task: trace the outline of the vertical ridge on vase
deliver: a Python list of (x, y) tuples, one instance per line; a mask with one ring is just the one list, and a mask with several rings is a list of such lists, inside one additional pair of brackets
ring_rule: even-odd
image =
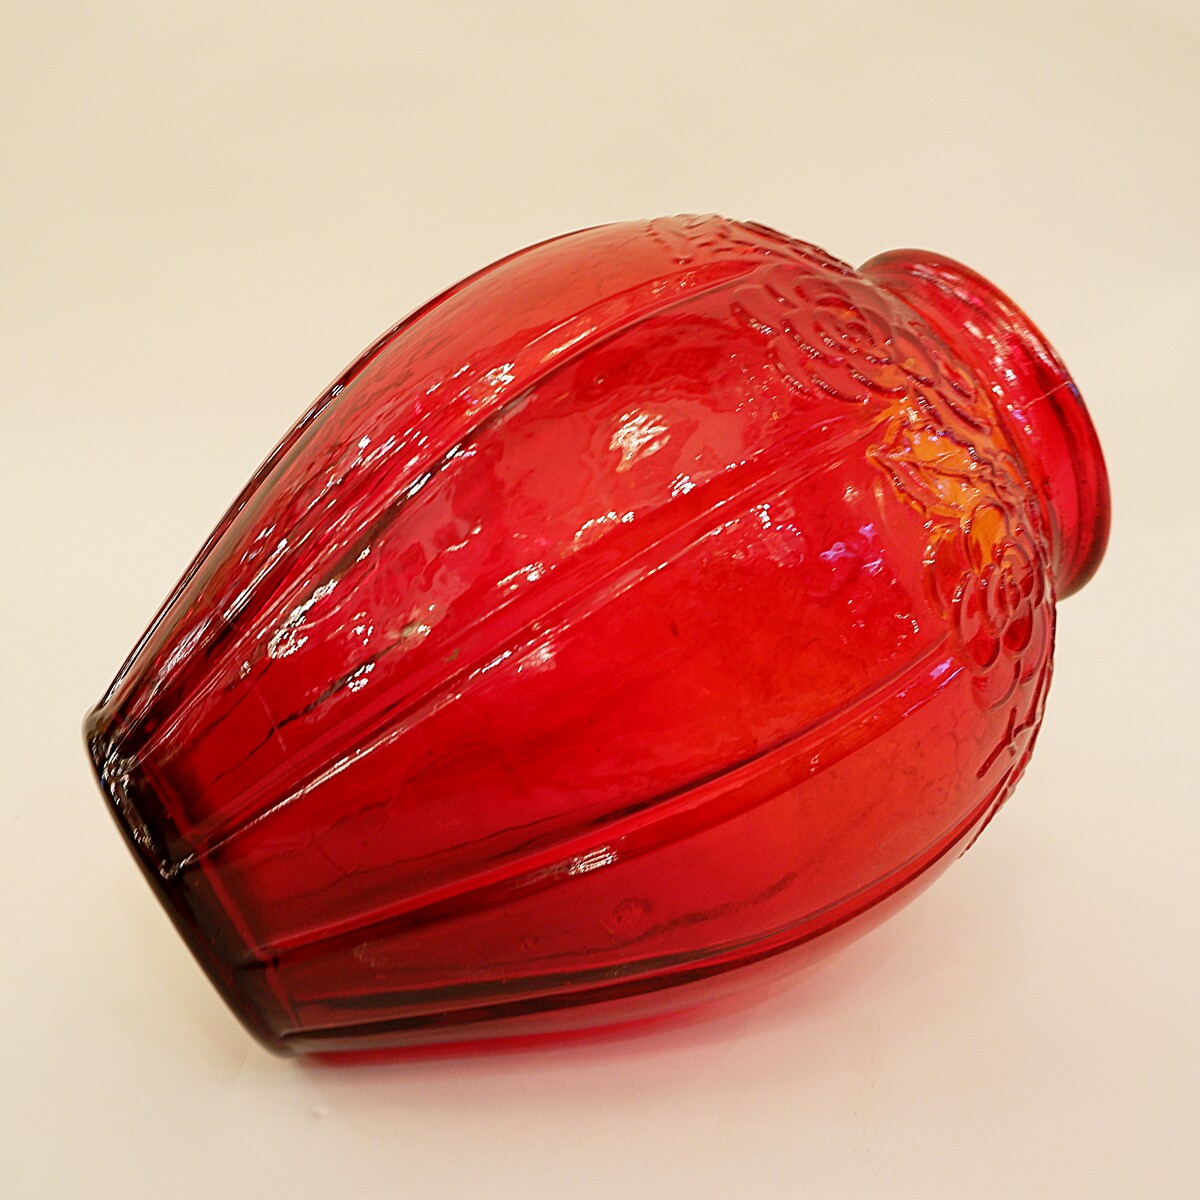
[[(597, 991), (608, 986), (635, 991), (680, 981), (663, 968), (672, 965), (682, 972), (695, 972), (697, 977), (737, 966), (807, 940), (859, 916), (886, 896), (913, 892), (913, 885), (933, 867), (946, 867), (951, 852), (968, 844), (1010, 793), (1019, 773), (1008, 767), (982, 797), (956, 818), (951, 827), (917, 848), (903, 862), (874, 877), (860, 881), (853, 890), (771, 928), (693, 951), (614, 959), (586, 969), (578, 966), (552, 974), (483, 973), (470, 986), (399, 989), (384, 987), (367, 1006), (360, 991), (350, 988), (345, 1000), (360, 1017), (373, 1007), (399, 1014), (400, 1027), (415, 1027), (427, 1021), (470, 1022), (484, 1018), (477, 1010), (480, 997), (490, 1000), (483, 1013), (495, 1006), (545, 1006), (565, 995), (578, 995), (582, 1004), (598, 999)], [(307, 1029), (319, 1029), (310, 999), (299, 1006)], [(331, 1017), (342, 1003), (335, 994), (315, 1003), (328, 1006)], [(316, 977), (337, 978), (328, 961)], [(286, 954), (277, 961), (278, 968), (286, 972), (290, 964)], [(763, 894), (779, 896), (779, 885), (768, 885)], [(659, 851), (682, 848), (678, 842), (658, 847)]]
[[(456, 878), (453, 883), (425, 893), (397, 897), (391, 912), (356, 915), (334, 928), (324, 928), (316, 938), (308, 931), (248, 948), (250, 959), (279, 959), (339, 938), (358, 938), (387, 923), (418, 918), (421, 912), (491, 890), (496, 895), (514, 895), (524, 885), (552, 884), (570, 877), (571, 863), (583, 859), (600, 844), (621, 840), (644, 854), (670, 838), (682, 815), (693, 829), (734, 816), (752, 806), (770, 800), (775, 793), (756, 787), (765, 771), (785, 772), (790, 787), (841, 760), (924, 705), (943, 687), (952, 682), (963, 668), (948, 664), (943, 643), (831, 713), (746, 760), (730, 763), (704, 777), (686, 782), (670, 792), (634, 801), (586, 828), (568, 829), (552, 843), (527, 847), (475, 875)], [(793, 763), (807, 764), (799, 773)], [(731, 803), (730, 792), (740, 793)]]
[[(377, 723), (349, 731), (335, 727), (327, 736), (332, 740), (351, 736), (356, 746), (352, 757), (355, 762), (412, 729), (414, 719), (435, 710), (452, 697), (457, 700), (463, 695), (456, 689), (481, 675), (490, 665), (512, 660), (518, 666), (523, 656), (567, 627), (584, 608), (590, 613), (598, 611), (673, 562), (713, 531), (716, 511), (737, 502), (746, 502), (772, 485), (772, 464), (766, 463), (739, 486), (722, 491), (694, 517), (643, 546), (622, 555), (618, 570), (586, 580), (590, 591), (567, 596), (548, 607), (541, 605), (520, 621), (518, 633), (503, 644), (491, 646), (454, 673), (437, 681), (436, 687), (406, 701), (399, 714), (388, 708)], [(246, 794), (247, 811), (236, 826), (209, 828), (197, 836), (195, 848), (188, 859), (175, 864), (176, 869), (202, 858), (260, 820), (280, 810), (300, 795), (307, 794), (321, 777), (337, 769), (342, 759), (316, 763), (289, 794), (275, 799), (267, 809), (256, 809), (252, 801), (258, 790)], [(827, 461), (794, 474), (789, 485), (831, 468)], [(663, 513), (670, 500), (646, 515), (647, 520)], [(273, 785), (267, 779), (260, 790), (269, 794)], [(862, 434), (847, 440), (846, 449), (851, 448)], [(689, 496), (702, 492), (707, 485), (700, 484)], [(713, 486), (725, 480), (719, 476), (710, 482)], [(497, 616), (494, 610), (483, 619)]]
[[(382, 501), (383, 509), (373, 516), (365, 515), (359, 525), (348, 533), (346, 540), (354, 543), (332, 568), (316, 569), (316, 560), (309, 563), (304, 573), (297, 573), (295, 563), (281, 558), (275, 565), (281, 574), (286, 565), (293, 574), (288, 593), (268, 592), (263, 598), (263, 605), (274, 603), (277, 608), (285, 611), (299, 595), (311, 588), (315, 576), (329, 576), (316, 588), (327, 587), (362, 551), (361, 543), (370, 542), (377, 533), (396, 518), (407, 501), (415, 496), (482, 431), (495, 431), (505, 415), (529, 400), (546, 375), (570, 364), (571, 357), (543, 364), (526, 383), (524, 390), (518, 391), (496, 409), (485, 413), (451, 444), (444, 447), (436, 461), (423, 460), (412, 467)], [(160, 741), (170, 737), (178, 727), (178, 722), (203, 702), (219, 682), (215, 673), (209, 685), (196, 688), (170, 721), (165, 721), (141, 749), (141, 753), (153, 753)], [(728, 280), (722, 279), (716, 283), (702, 286), (657, 309), (638, 313), (622, 324), (595, 333), (593, 345), (620, 335), (640, 321), (676, 303), (686, 301), (704, 294), (709, 289), (722, 287)], [(245, 636), (227, 645), (221, 657), (210, 664), (213, 669), (226, 666), (245, 642)], [(247, 621), (246, 636), (251, 633), (248, 620), (250, 613), (241, 605), (237, 615)], [(315, 527), (303, 535), (303, 542), (316, 535)], [(283, 536), (291, 544), (294, 527)], [(324, 531), (327, 535), (339, 532), (336, 527)]]
[[(118, 678), (117, 684), (146, 647), (152, 634), (160, 629), (170, 609), (213, 547), (222, 538), (258, 487), (276, 467), (301, 434), (312, 435), (314, 418), (326, 415), (330, 399), (338, 396), (372, 364), (382, 351), (392, 348), (399, 337), (410, 333), (420, 321), (472, 286), (482, 284), (498, 271), (564, 242), (596, 235), (620, 238), (618, 244), (627, 249), (638, 241), (636, 234), (644, 228), (641, 223), (632, 222), (624, 225), (592, 227), (546, 240), (510, 255), (460, 281), (381, 335), (323, 395), (278, 446), (230, 509), (138, 645)], [(716, 218), (697, 218), (672, 218), (666, 224), (679, 229), (679, 234), (685, 241), (711, 226), (722, 230), (728, 223)], [(730, 258), (740, 256), (751, 269), (761, 249), (752, 240), (729, 241)], [(695, 260), (676, 260), (674, 266), (687, 268), (672, 272), (676, 279), (684, 282), (697, 268), (687, 265)], [(642, 281), (642, 286), (654, 291), (662, 284), (652, 278)], [(717, 263), (718, 272), (738, 264)], [(106, 705), (111, 699), (115, 686), (101, 703)], [(619, 291), (607, 298), (621, 295)]]

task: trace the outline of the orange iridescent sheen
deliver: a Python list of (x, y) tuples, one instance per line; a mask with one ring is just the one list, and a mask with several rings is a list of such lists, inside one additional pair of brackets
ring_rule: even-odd
[(814, 247), (761, 227), (706, 216), (612, 225), (571, 234), (519, 252), (450, 289), (379, 339), (297, 423), (222, 520), (87, 723), (101, 784), (144, 869), (208, 973), (251, 1030), (277, 1050), (354, 1048), (588, 1023), (647, 993), (669, 1006), (688, 983), (871, 917), (965, 847), (1014, 787), (1037, 735), (1050, 674), (1056, 599), (1084, 583), (1103, 554), (1109, 507), (1103, 461), (1082, 401), (1053, 351), (1016, 305), (966, 267), (924, 252), (894, 251), (855, 271)]

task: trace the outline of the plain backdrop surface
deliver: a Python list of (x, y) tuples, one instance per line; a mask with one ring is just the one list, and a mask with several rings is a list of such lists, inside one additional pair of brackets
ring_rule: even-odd
[[(0, 1193), (8, 1197), (1189, 1197), (1197, 1194), (1200, 1091), (1200, 777), (1197, 772), (1197, 330), (1200, 325), (1200, 10), (1193, 3), (637, 4), (136, 4), (5, 5), (0, 48), (0, 342), (2, 425), (0, 980)], [(634, 1037), (351, 1069), (271, 1059), (240, 1031), (157, 908), (105, 811), (81, 746), (80, 722), (237, 488), (310, 399), (376, 334), (450, 281), (519, 246), (577, 226), (685, 210), (766, 221), (855, 262), (900, 244), (958, 256), (1005, 287), (1045, 330), (1080, 382), (1109, 458), (1115, 509), (1110, 555), (1094, 582), (1061, 607), (1057, 670), (1041, 742), (1024, 783), (976, 847), (904, 913), (830, 962), (734, 1010)]]

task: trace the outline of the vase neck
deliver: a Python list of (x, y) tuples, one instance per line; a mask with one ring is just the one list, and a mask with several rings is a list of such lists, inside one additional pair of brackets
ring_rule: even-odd
[(1109, 531), (1110, 507), (1107, 474), (1099, 442), (1083, 401), (1061, 360), (1031, 320), (1002, 292), (981, 276), (954, 261), (921, 251), (899, 250), (880, 255), (863, 266), (862, 273), (917, 312), (933, 330), (975, 373), (991, 394), (1001, 420), (1045, 512), (1050, 530), (1052, 565), (1057, 594), (1061, 598), (1078, 590), (1091, 578), (1103, 556)]

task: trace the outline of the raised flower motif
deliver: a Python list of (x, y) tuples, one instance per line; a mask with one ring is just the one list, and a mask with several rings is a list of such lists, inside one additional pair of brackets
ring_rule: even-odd
[(932, 600), (956, 633), (964, 662), (976, 675), (976, 695), (985, 708), (997, 708), (1010, 698), (1030, 663), (1036, 669), (1046, 651), (1049, 625), (1044, 536), (1038, 511), (1025, 490), (1016, 461), (999, 440), (983, 396), (964, 382), (965, 374), (914, 337), (908, 354), (900, 359), (911, 387), (888, 420), (882, 441), (873, 456), (897, 490), (923, 515), (930, 531), (925, 560)]
[(929, 583), (939, 609), (957, 631), (965, 662), (980, 676), (976, 692), (988, 708), (999, 706), (1007, 700), (1018, 682), (1021, 661), (1037, 635), (1040, 643), (1043, 631), (1044, 574), (1031, 557), (1029, 541), (1000, 506), (985, 501), (966, 514), (956, 525), (943, 525), (930, 540), (927, 561)]

